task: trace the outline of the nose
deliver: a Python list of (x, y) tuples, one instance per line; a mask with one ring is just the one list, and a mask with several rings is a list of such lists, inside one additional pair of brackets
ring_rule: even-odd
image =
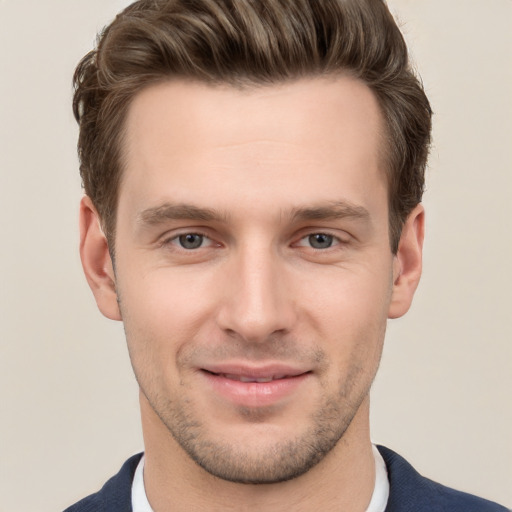
[(286, 274), (285, 266), (278, 256), (268, 250), (247, 250), (233, 258), (230, 263), (222, 298), (218, 311), (218, 325), (222, 330), (247, 342), (263, 342), (274, 336), (286, 334), (291, 330), (296, 319), (294, 300)]

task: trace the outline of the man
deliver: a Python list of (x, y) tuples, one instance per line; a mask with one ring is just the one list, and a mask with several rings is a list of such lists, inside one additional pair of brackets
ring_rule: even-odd
[(123, 321), (132, 364), (139, 386), (145, 453), (130, 459), (104, 489), (67, 510), (187, 511), (191, 510), (498, 511), (504, 507), (441, 486), (419, 476), (400, 456), (385, 448), (372, 446), (369, 433), (369, 391), (379, 363), (387, 320), (407, 313), (420, 277), (424, 221), (421, 199), (430, 137), (431, 111), (427, 98), (409, 66), (404, 40), (382, 0), (142, 0), (127, 8), (103, 33), (96, 49), (83, 59), (76, 71), (74, 110), (80, 125), (79, 154), (86, 195), (80, 204), (81, 254), (84, 270), (101, 312), (109, 318)]

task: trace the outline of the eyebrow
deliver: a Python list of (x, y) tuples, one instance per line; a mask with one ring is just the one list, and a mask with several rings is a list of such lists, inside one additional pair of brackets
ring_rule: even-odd
[(138, 219), (139, 223), (149, 225), (157, 225), (170, 220), (197, 220), (210, 222), (213, 221), (222, 221), (226, 219), (226, 216), (221, 214), (215, 210), (206, 208), (202, 208), (188, 204), (180, 204), (164, 203), (162, 205), (144, 210), (138, 214)]
[[(151, 226), (158, 225), (170, 220), (194, 220), (208, 222), (226, 222), (228, 216), (214, 209), (197, 207), (193, 205), (184, 203), (179, 204), (165, 203), (164, 204), (144, 210), (138, 214), (138, 223)], [(316, 220), (334, 220), (350, 218), (357, 220), (370, 221), (370, 215), (367, 209), (361, 206), (344, 201), (336, 201), (324, 204), (293, 208), (290, 213), (285, 215), (291, 218), (293, 222), (300, 222)]]
[(350, 218), (355, 220), (370, 221), (370, 212), (364, 207), (343, 201), (337, 201), (322, 205), (296, 208), (292, 210), (292, 219), (297, 222), (300, 221), (325, 220), (336, 220)]

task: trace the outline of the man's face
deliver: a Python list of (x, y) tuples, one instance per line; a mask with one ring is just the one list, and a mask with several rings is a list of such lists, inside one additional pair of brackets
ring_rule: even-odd
[(232, 481), (263, 482), (281, 481), (303, 473), (322, 459), (335, 446), (354, 418), (360, 414), (379, 362), (393, 288), (393, 258), (389, 244), (387, 186), (380, 152), (382, 127), (377, 101), (365, 85), (346, 77), (334, 79), (307, 79), (288, 84), (243, 90), (176, 81), (150, 87), (135, 97), (126, 124), (125, 157), (126, 166), (120, 188), (117, 222), (115, 280), (132, 363), (141, 389), (143, 415), (150, 416), (199, 464), (212, 474)]

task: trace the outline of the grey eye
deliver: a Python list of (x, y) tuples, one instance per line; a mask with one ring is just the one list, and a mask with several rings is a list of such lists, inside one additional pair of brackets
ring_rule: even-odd
[(321, 233), (316, 233), (318, 234), (313, 234), (308, 236), (308, 241), (311, 246), (316, 249), (323, 249), (330, 248), (333, 244), (334, 237), (333, 236)]
[(199, 234), (193, 233), (187, 233), (189, 234), (182, 235), (178, 237), (179, 243), (183, 248), (189, 250), (198, 248), (202, 246), (204, 240), (204, 236)]

